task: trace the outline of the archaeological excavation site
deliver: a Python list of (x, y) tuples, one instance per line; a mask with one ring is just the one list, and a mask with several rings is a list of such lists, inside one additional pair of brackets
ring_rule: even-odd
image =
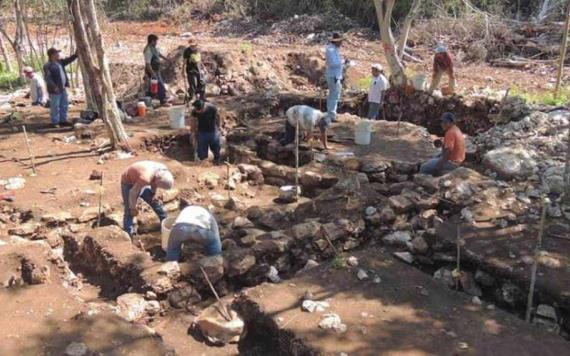
[[(52, 9), (18, 0), (2, 3), (0, 88), (0, 355), (295, 355), (570, 355), (570, 78), (564, 63), (569, 26), (565, 1), (526, 2), (515, 19), (513, 4), (492, 7), (485, 1), (459, 1), (456, 9), (444, 1), (356, 1), (358, 9), (336, 0), (322, 11), (309, 2), (232, 1), (210, 2), (157, 1), (109, 2), (69, 0)], [(440, 56), (446, 53), (453, 66), (444, 70), (442, 85), (433, 90)], [(37, 74), (45, 78), (44, 102), (35, 83)], [(331, 75), (337, 55), (342, 80)], [(373, 108), (376, 87), (381, 101)], [(342, 88), (335, 102), (336, 85)]]

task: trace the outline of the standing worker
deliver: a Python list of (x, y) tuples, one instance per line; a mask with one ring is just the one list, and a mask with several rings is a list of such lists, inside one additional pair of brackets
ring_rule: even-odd
[(343, 41), (341, 34), (334, 32), (329, 44), (327, 45), (325, 50), (326, 54), (326, 72), (325, 74), (328, 88), (327, 107), (327, 112), (330, 119), (334, 122), (336, 119), (338, 104), (341, 95), (343, 75), (344, 66), (344, 62), (340, 52)]
[(184, 208), (180, 213), (174, 223), (171, 230), (168, 241), (166, 255), (166, 261), (179, 261), (181, 253), (182, 243), (195, 243), (203, 246), (207, 256), (217, 256), (221, 254), (222, 250), (218, 224), (213, 214), (203, 207), (192, 205)]
[(192, 121), (191, 126), (192, 135), (197, 138), (197, 151), (198, 159), (202, 161), (208, 158), (208, 153), (210, 149), (214, 156), (214, 164), (220, 164), (221, 160), (220, 151), (221, 151), (220, 136), (220, 131), (221, 125), (218, 110), (213, 104), (208, 104), (201, 100), (196, 100), (193, 104), (194, 108), (191, 115), (197, 119)]
[[(147, 38), (147, 44), (144, 49), (145, 69), (145, 79), (149, 88), (148, 95), (152, 97), (157, 96), (162, 106), (169, 106), (167, 99), (165, 85), (160, 71), (161, 63), (161, 59), (168, 61), (168, 59), (162, 55), (157, 47), (158, 37), (151, 33)], [(156, 92), (153, 91), (152, 80), (156, 80), (158, 85)]]
[(198, 49), (198, 45), (196, 39), (189, 39), (189, 47), (183, 52), (184, 66), (184, 72), (186, 73), (188, 89), (188, 95), (187, 100), (190, 101), (194, 100), (194, 96), (201, 100), (205, 100), (205, 84), (200, 72), (201, 59), (201, 55)]
[(65, 67), (73, 62), (78, 58), (77, 54), (74, 54), (67, 58), (60, 59), (60, 51), (52, 47), (47, 52), (48, 58), (48, 62), (44, 65), (43, 70), (50, 102), (50, 116), (52, 125), (56, 128), (68, 124), (67, 119), (69, 102), (68, 99), (68, 95), (66, 90), (69, 86), (69, 82), (65, 68)]
[(386, 77), (385, 77), (383, 68), (381, 64), (372, 64), (372, 84), (369, 89), (368, 96), (368, 104), (369, 108), (368, 113), (368, 119), (373, 120), (379, 120), (384, 98), (384, 94), (389, 87), (389, 83)]
[(27, 66), (23, 70), (24, 76), (28, 79), (30, 86), (30, 92), (26, 97), (31, 99), (33, 107), (38, 105), (45, 106), (47, 102), (47, 93), (46, 84), (44, 80), (40, 74), (36, 73), (32, 67)]
[(167, 217), (166, 213), (161, 202), (154, 198), (158, 188), (169, 190), (173, 187), (173, 176), (166, 166), (160, 163), (152, 161), (140, 161), (133, 164), (126, 169), (122, 175), (121, 180), (121, 188), (124, 205), (124, 212), (123, 229), (132, 237), (134, 234), (133, 218), (138, 215), (137, 202), (139, 197), (143, 199), (146, 203), (150, 205), (159, 218), (161, 222)]
[(429, 175), (438, 176), (448, 173), (458, 168), (465, 159), (465, 144), (464, 135), (455, 123), (455, 115), (451, 113), (444, 113), (441, 118), (441, 123), (442, 127), (445, 131), (445, 135), (443, 143), (442, 152), (432, 159), (422, 164), (420, 169), (420, 173)]
[(447, 74), (449, 78), (449, 93), (443, 93), (446, 94), (453, 94), (455, 90), (455, 78), (454, 74), (453, 61), (450, 55), (446, 46), (440, 43), (436, 48), (434, 57), (433, 68), (432, 81), (429, 90), (430, 95), (438, 87), (444, 74)]

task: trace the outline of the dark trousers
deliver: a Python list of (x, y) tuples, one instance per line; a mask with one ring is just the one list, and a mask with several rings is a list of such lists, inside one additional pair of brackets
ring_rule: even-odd
[(295, 140), (296, 128), (292, 125), (286, 120), (285, 127), (285, 134), (280, 143), (284, 146), (294, 142)]
[(205, 87), (204, 83), (201, 79), (200, 71), (189, 71), (187, 75), (189, 85), (188, 92), (190, 101), (191, 99), (192, 101), (195, 95), (200, 99), (205, 100)]
[(146, 78), (148, 91), (147, 89), (147, 96), (154, 97), (152, 98), (157, 97), (162, 105), (166, 103), (166, 91), (164, 82), (162, 77), (159, 73), (157, 78), (158, 82), (158, 93), (156, 94), (152, 94), (150, 89), (151, 85), (151, 79), (147, 74)]
[(198, 143), (197, 152), (199, 160), (205, 160), (208, 156), (208, 151), (211, 150), (214, 156), (214, 159), (217, 163), (220, 159), (220, 152), (221, 148), (220, 141), (220, 136), (218, 131), (210, 132), (202, 132), (198, 131)]

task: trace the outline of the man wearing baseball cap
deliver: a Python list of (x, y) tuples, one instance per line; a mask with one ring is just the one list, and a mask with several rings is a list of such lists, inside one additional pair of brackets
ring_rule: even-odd
[(40, 74), (36, 73), (32, 67), (27, 66), (23, 70), (23, 74), (28, 80), (30, 84), (30, 92), (26, 97), (31, 98), (33, 107), (39, 105), (44, 106), (47, 102), (47, 91), (45, 82)]
[(332, 36), (329, 44), (325, 47), (326, 67), (326, 71), (325, 75), (328, 88), (327, 107), (327, 112), (332, 121), (336, 121), (337, 110), (342, 88), (343, 71), (344, 67), (344, 61), (341, 55), (340, 51), (343, 41), (342, 35), (335, 32)]
[(187, 77), (188, 91), (187, 101), (192, 101), (195, 95), (198, 99), (205, 100), (205, 84), (200, 73), (201, 57), (198, 47), (198, 42), (193, 38), (189, 40), (188, 48), (183, 52), (184, 66), (184, 71)]
[(442, 127), (445, 131), (445, 135), (441, 154), (430, 160), (422, 164), (420, 169), (420, 173), (429, 175), (438, 176), (451, 172), (460, 166), (465, 159), (465, 146), (464, 135), (455, 123), (456, 119), (454, 114), (448, 112), (443, 114), (440, 120)]
[(47, 52), (48, 58), (48, 62), (43, 66), (44, 76), (47, 86), (47, 90), (49, 94), (50, 104), (50, 116), (52, 125), (56, 127), (67, 124), (68, 106), (69, 106), (68, 97), (66, 89), (69, 85), (69, 81), (65, 69), (65, 67), (73, 62), (78, 58), (77, 54), (74, 54), (67, 58), (61, 59), (60, 56), (60, 51), (52, 47)]
[(384, 71), (382, 65), (378, 63), (372, 65), (372, 84), (369, 89), (368, 96), (368, 103), (369, 109), (367, 117), (371, 120), (378, 120), (379, 118), (383, 102), (385, 92), (389, 87), (389, 83), (384, 75)]

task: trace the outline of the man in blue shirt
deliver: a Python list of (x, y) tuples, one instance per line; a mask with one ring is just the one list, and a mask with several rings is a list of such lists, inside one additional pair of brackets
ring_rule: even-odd
[(328, 116), (332, 121), (336, 121), (338, 102), (339, 101), (342, 88), (343, 70), (344, 61), (340, 53), (340, 48), (342, 44), (343, 40), (342, 36), (338, 33), (333, 33), (330, 43), (326, 47), (326, 72), (325, 74), (328, 88), (327, 109)]
[(43, 70), (50, 102), (50, 116), (52, 124), (56, 128), (62, 125), (68, 124), (67, 119), (69, 102), (66, 89), (70, 86), (65, 67), (77, 59), (77, 54), (74, 54), (67, 58), (61, 59), (60, 56), (60, 51), (54, 48), (50, 48), (47, 53), (49, 61), (44, 65)]

